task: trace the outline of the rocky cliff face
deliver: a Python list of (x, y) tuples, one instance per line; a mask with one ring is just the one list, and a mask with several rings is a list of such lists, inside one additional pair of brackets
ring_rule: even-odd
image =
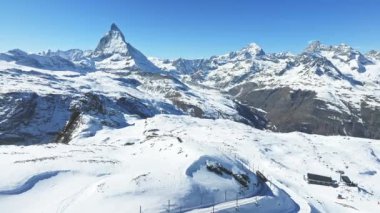
[(0, 100), (1, 111), (0, 120), (0, 144), (13, 144), (24, 143), (28, 144), (52, 142), (52, 140), (55, 136), (64, 126), (70, 115), (69, 107), (70, 102), (66, 97), (55, 95), (40, 96), (35, 93), (7, 93), (1, 95)]
[(376, 127), (380, 124), (379, 113), (380, 108), (369, 107), (366, 102), (362, 102), (359, 109), (345, 102), (345, 104), (349, 110), (337, 110), (339, 106), (332, 106), (331, 103), (318, 99), (316, 92), (308, 90), (294, 90), (288, 87), (272, 89), (257, 89), (257, 85), (247, 84), (231, 88), (230, 92), (238, 100), (249, 106), (262, 109), (266, 112), (266, 117), (269, 122), (268, 128), (275, 131), (286, 132), (298, 131), (312, 134), (333, 135), (346, 135), (358, 137), (376, 138), (380, 138), (380, 130)]

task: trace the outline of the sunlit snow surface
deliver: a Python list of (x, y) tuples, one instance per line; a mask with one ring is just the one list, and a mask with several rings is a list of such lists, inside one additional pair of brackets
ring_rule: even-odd
[[(289, 87), (295, 90), (307, 90), (315, 92), (317, 98), (326, 102), (331, 106), (331, 109), (343, 112), (350, 111), (345, 103), (349, 103), (354, 108), (359, 109), (363, 101), (373, 108), (380, 108), (380, 59), (379, 55), (371, 56), (369, 54), (365, 56), (356, 50), (348, 46), (343, 44), (332, 46), (323, 45), (319, 43), (319, 49), (306, 51), (298, 55), (294, 55), (290, 53), (283, 53), (265, 54), (261, 48), (256, 44), (251, 44), (241, 50), (232, 52), (218, 56), (213, 56), (200, 62), (202, 66), (194, 66), (191, 61), (185, 61), (178, 64), (179, 59), (173, 61), (154, 58), (150, 58), (154, 64), (164, 70), (183, 74), (183, 72), (192, 67), (191, 78), (205, 85), (212, 87), (217, 87), (228, 91), (236, 86), (248, 83), (254, 83), (258, 85), (256, 89), (261, 90)], [(363, 59), (368, 60), (366, 63), (361, 64)]]
[[(237, 85), (252, 82), (258, 84), (260, 89), (283, 87), (315, 91), (319, 99), (325, 100), (331, 109), (346, 112), (351, 111), (344, 102), (349, 102), (356, 108), (360, 108), (360, 104), (364, 99), (370, 107), (379, 107), (379, 58), (365, 65), (366, 72), (360, 71), (360, 54), (345, 45), (341, 45), (318, 51), (319, 57), (285, 54), (267, 55), (257, 44), (252, 44), (242, 50), (210, 58), (205, 70), (185, 69), (185, 73), (178, 73), (173, 61), (151, 58), (155, 66), (141, 53), (125, 42), (122, 34), (114, 25), (94, 53), (75, 50), (68, 52), (52, 52), (40, 55), (29, 55), (18, 50), (3, 54), (0, 63), (0, 94), (15, 93), (35, 93), (43, 97), (51, 94), (74, 97), (89, 93), (100, 95), (116, 100), (123, 97), (133, 97), (148, 103), (149, 110), (155, 110), (147, 120), (131, 114), (123, 114), (117, 118), (126, 122), (116, 128), (105, 126), (96, 128), (91, 121), (98, 118), (84, 114), (68, 145), (52, 143), (44, 145), (18, 146), (0, 146), (0, 213), (59, 212), (140, 212), (213, 212), (236, 212), (236, 205), (241, 212), (380, 212), (380, 141), (339, 136), (323, 136), (298, 133), (276, 133), (258, 130), (246, 125), (218, 118), (242, 119), (236, 109), (236, 103), (216, 88), (227, 90)], [(337, 188), (307, 184), (303, 177), (309, 172), (329, 176), (339, 181), (338, 169), (344, 171), (359, 187), (348, 187), (341, 183)], [(173, 101), (187, 103), (200, 108), (208, 120), (189, 117), (190, 111), (173, 111)], [(246, 188), (229, 174), (218, 175), (206, 167), (211, 165), (219, 165), (236, 175), (245, 174), (250, 180)], [(182, 64), (186, 69), (202, 65), (202, 60), (188, 60)], [(261, 183), (255, 174), (258, 169), (270, 179), (267, 183)], [(202, 86), (189, 82), (185, 84), (173, 77), (186, 81), (199, 75)], [(16, 109), (9, 105), (0, 107), (0, 115), (6, 118), (6, 113)], [(340, 69), (346, 77), (365, 83), (361, 85), (354, 84), (348, 79), (338, 80)], [(51, 127), (44, 123), (33, 124), (45, 132)], [(20, 55), (26, 59), (17, 62), (8, 58)], [(331, 75), (317, 75), (318, 69), (329, 71)], [(56, 54), (66, 56), (72, 64), (62, 58), (53, 58)], [(325, 58), (332, 62), (317, 64)], [(168, 113), (177, 115), (162, 115)]]
[[(166, 212), (170, 200), (172, 210), (194, 210), (194, 212), (209, 212), (208, 210), (194, 209), (220, 203), (214, 207), (221, 212), (234, 212), (236, 193), (243, 189), (234, 179), (212, 173), (206, 169), (206, 162), (217, 162), (237, 173), (242, 172), (249, 174), (251, 181), (249, 188), (239, 195), (241, 212), (309, 212), (316, 209), (322, 212), (378, 212), (380, 195), (379, 177), (380, 165), (380, 141), (345, 137), (331, 137), (293, 133), (283, 134), (257, 130), (245, 125), (226, 120), (214, 120), (198, 119), (186, 116), (159, 115), (146, 120), (135, 120), (133, 125), (120, 129), (105, 129), (98, 131), (94, 137), (84, 138), (78, 137), (68, 145), (53, 144), (26, 146), (0, 146), (0, 180), (0, 212), (138, 212), (141, 205), (142, 212)], [(339, 181), (337, 170), (342, 170), (364, 190), (341, 185), (337, 188), (307, 184), (302, 177), (308, 172), (330, 176)], [(250, 171), (258, 169), (268, 176), (273, 184), (255, 186), (256, 176)], [(228, 199), (233, 202), (225, 202), (225, 192)], [(340, 193), (345, 199), (336, 199)]]

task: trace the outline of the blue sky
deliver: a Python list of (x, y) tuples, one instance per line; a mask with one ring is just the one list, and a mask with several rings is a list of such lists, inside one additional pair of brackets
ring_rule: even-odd
[(360, 50), (380, 49), (380, 0), (217, 0), (39, 0), (0, 0), (0, 52), (16, 48), (34, 52), (50, 49), (54, 50), (75, 48), (88, 49), (94, 49), (100, 39), (110, 27), (111, 23), (115, 22), (124, 33), (127, 41), (147, 55), (165, 58), (175, 58), (179, 57), (192, 58), (208, 57), (239, 49), (252, 42), (256, 42), (267, 52), (290, 51), (296, 53), (302, 51), (311, 40), (320, 40), (324, 43), (331, 44), (346, 43)]

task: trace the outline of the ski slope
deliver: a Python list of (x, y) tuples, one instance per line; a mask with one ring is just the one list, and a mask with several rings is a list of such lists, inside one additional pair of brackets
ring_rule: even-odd
[[(104, 128), (91, 137), (83, 137), (79, 135), (68, 145), (54, 144), (23, 146), (0, 146), (1, 163), (0, 184), (0, 209), (5, 212), (138, 212), (141, 206), (142, 212), (167, 212), (169, 200), (171, 212), (190, 210), (194, 212), (209, 212), (212, 207), (219, 212), (234, 212), (236, 196), (239, 196), (239, 212), (379, 212), (380, 189), (378, 185), (380, 166), (380, 141), (374, 140), (335, 136), (308, 135), (300, 133), (275, 133), (258, 130), (246, 125), (223, 119), (218, 120), (200, 119), (187, 116), (158, 115), (148, 119), (135, 119), (130, 126), (118, 129)], [(338, 180), (339, 176), (335, 170), (344, 170), (354, 182), (358, 183), (362, 190), (341, 185), (337, 188), (307, 184), (302, 177), (308, 172), (326, 175)], [(234, 174), (246, 174), (250, 180), (248, 187), (244, 187), (230, 175), (225, 174), (219, 175), (207, 169), (207, 165), (222, 165)], [(272, 181), (262, 186), (254, 172), (258, 169)], [(339, 193), (345, 199), (337, 199)]]

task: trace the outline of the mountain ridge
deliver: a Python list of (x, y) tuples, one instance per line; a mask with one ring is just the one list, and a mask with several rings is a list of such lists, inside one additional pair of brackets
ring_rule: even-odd
[[(77, 94), (81, 94), (80, 100), (90, 103), (95, 100), (98, 105), (116, 111), (120, 110), (124, 113), (130, 113), (145, 117), (154, 115), (160, 112), (189, 114), (196, 117), (213, 118), (226, 117), (252, 125), (258, 128), (284, 132), (298, 131), (326, 135), (334, 134), (373, 138), (380, 138), (380, 131), (377, 127), (380, 123), (380, 53), (375, 51), (364, 54), (345, 44), (335, 45), (325, 45), (318, 41), (310, 43), (304, 52), (296, 55), (289, 53), (266, 53), (259, 45), (252, 43), (236, 51), (204, 59), (193, 60), (189, 59), (163, 60), (155, 58), (148, 58), (126, 41), (124, 35), (116, 24), (112, 24), (109, 30), (100, 40), (95, 50), (86, 51), (75, 49), (64, 51), (49, 51), (38, 54), (29, 54), (20, 50), (15, 50), (0, 54), (0, 66), (2, 70), (2, 94), (10, 96), (4, 103), (12, 105), (19, 95), (10, 93), (14, 90), (28, 91), (27, 93), (45, 96), (51, 94), (63, 95), (74, 102), (78, 100)], [(72, 109), (65, 104), (66, 121)], [(34, 106), (35, 102), (27, 99), (24, 106)], [(98, 116), (105, 117), (102, 113), (94, 115), (90, 113), (93, 121)], [(111, 124), (110, 118), (104, 118), (103, 123)], [(3, 117), (0, 122), (10, 122), (9, 118)], [(33, 112), (25, 111), (28, 115), (33, 116)], [(53, 97), (49, 102), (56, 102)], [(46, 101), (38, 97), (36, 100)], [(100, 99), (105, 102), (99, 104)]]

